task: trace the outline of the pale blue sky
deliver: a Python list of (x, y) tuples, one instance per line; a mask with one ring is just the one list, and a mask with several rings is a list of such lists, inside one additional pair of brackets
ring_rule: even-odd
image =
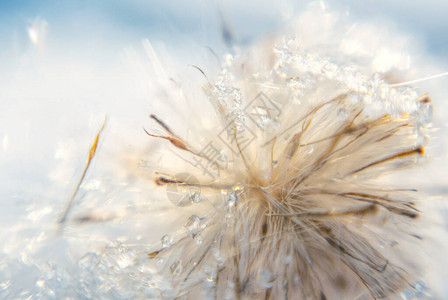
[[(15, 30), (38, 16), (56, 25), (51, 31), (76, 34), (83, 29), (78, 20), (89, 19), (86, 26), (94, 25), (94, 20), (105, 20), (123, 31), (117, 33), (120, 39), (129, 41), (133, 39), (158, 37), (166, 35), (173, 37), (177, 35), (185, 35), (205, 43), (215, 42), (212, 27), (219, 27), (218, 7), (232, 26), (237, 29), (236, 35), (243, 42), (278, 25), (281, 12), (285, 10), (299, 11), (303, 5), (298, 1), (271, 1), (206, 1), (202, 0), (184, 1), (135, 0), (125, 1), (110, 0), (82, 1), (53, 1), (49, 0), (35, 1), (27, 0), (23, 1), (3, 0), (0, 3), (0, 33), (4, 34)], [(448, 2), (443, 0), (417, 1), (376, 1), (370, 0), (361, 2), (345, 0), (341, 1), (328, 1), (333, 5), (347, 10), (354, 18), (371, 19), (377, 22), (389, 22), (402, 31), (409, 32), (424, 43), (429, 51), (439, 56), (445, 56), (448, 49), (448, 22), (445, 17), (448, 10)], [(104, 34), (98, 38), (113, 38), (99, 28), (88, 28), (93, 33)]]

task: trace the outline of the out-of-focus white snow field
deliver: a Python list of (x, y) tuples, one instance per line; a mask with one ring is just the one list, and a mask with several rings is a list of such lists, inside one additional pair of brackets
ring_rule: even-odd
[[(141, 129), (152, 126), (147, 114), (156, 112), (179, 124), (194, 122), (174, 104), (163, 101), (163, 88), (176, 86), (191, 92), (191, 102), (202, 97), (203, 76), (189, 65), (201, 66), (211, 78), (219, 68), (218, 58), (228, 50), (220, 35), (222, 19), (233, 32), (236, 44), (241, 48), (268, 34), (281, 33), (284, 25), (309, 9), (308, 3), (295, 4), (290, 1), (154, 1), (120, 1), (9, 1), (0, 1), (0, 299), (74, 298), (91, 298), (96, 293), (82, 294), (79, 284), (85, 274), (77, 262), (87, 253), (95, 252), (116, 241), (132, 245), (157, 245), (162, 235), (183, 222), (176, 220), (177, 212), (161, 190), (154, 190), (148, 175), (153, 170), (145, 164), (145, 156), (150, 156), (156, 144)], [(377, 39), (380, 43), (406, 47), (395, 53), (409, 68), (402, 72), (407, 81), (448, 71), (448, 22), (446, 18), (448, 1), (385, 1), (363, 1), (356, 4), (342, 1), (316, 4), (355, 24), (352, 30), (377, 29), (365, 33), (364, 41)], [(433, 99), (435, 128), (427, 152), (429, 158), (425, 165), (407, 173), (406, 180), (397, 183), (420, 188), (426, 199), (422, 221), (428, 220), (424, 248), (428, 255), (426, 281), (436, 298), (448, 298), (448, 288), (444, 286), (448, 273), (448, 221), (448, 181), (445, 173), (448, 169), (448, 76), (414, 84), (423, 92), (429, 92)], [(89, 148), (106, 115), (108, 122), (101, 138), (98, 152), (83, 184), (70, 218), (88, 216), (111, 219), (80, 225), (68, 221), (62, 234), (57, 234), (57, 223), (85, 165)], [(379, 32), (388, 33), (383, 36), (368, 36)], [(181, 92), (174, 87), (173, 95)]]

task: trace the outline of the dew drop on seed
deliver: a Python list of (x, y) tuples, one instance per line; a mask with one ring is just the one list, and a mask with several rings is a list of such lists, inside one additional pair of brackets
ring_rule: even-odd
[(165, 235), (161, 238), (162, 246), (163, 248), (167, 248), (173, 245), (174, 240), (173, 239), (170, 235)]
[(418, 107), (417, 113), (418, 121), (418, 125), (421, 127), (425, 127), (427, 124), (431, 122), (433, 118), (432, 115), (432, 106), (431, 102), (419, 102)]
[(43, 280), (37, 280), (35, 285), (38, 287), (43, 288), (45, 288), (45, 281)]
[(199, 234), (192, 234), (192, 237), (195, 243), (198, 245), (202, 244), (203, 239), (201, 235)]
[(232, 188), (235, 192), (239, 193), (243, 192), (244, 188), (245, 187), (241, 184), (238, 184), (232, 187)]
[(314, 150), (313, 146), (307, 146), (306, 152), (307, 154), (311, 154)]
[(276, 130), (278, 128), (279, 124), (276, 119), (276, 116), (272, 116), (272, 113), (269, 108), (267, 108), (263, 106), (256, 106), (252, 108), (251, 114), (254, 119), (257, 123), (262, 129)]
[(227, 204), (229, 207), (233, 207), (235, 205), (237, 198), (237, 196), (235, 192), (229, 192), (227, 195)]
[(218, 265), (220, 265), (224, 264), (225, 260), (222, 254), (221, 255), (221, 251), (217, 248), (212, 248), (211, 252), (215, 259)]
[(184, 226), (190, 231), (194, 231), (198, 229), (200, 227), (201, 223), (201, 217), (200, 219), (197, 215), (193, 215), (191, 216), (190, 216)]
[(344, 121), (345, 119), (346, 121), (349, 116), (348, 112), (343, 108), (341, 108), (337, 111), (337, 115), (339, 119), (343, 121)]
[(191, 202), (194, 203), (198, 203), (202, 201), (202, 197), (200, 193), (201, 192), (194, 192), (190, 197)]
[(170, 267), (171, 273), (174, 275), (180, 275), (183, 269), (182, 264), (182, 260), (181, 260), (174, 262)]
[(297, 85), (297, 79), (294, 77), (289, 77), (291, 78), (287, 78), (285, 81), (285, 85), (288, 87), (293, 87)]
[(215, 282), (216, 277), (214, 275), (210, 274), (208, 274), (206, 278), (208, 282), (212, 283)]
[(120, 255), (120, 256), (116, 261), (119, 267), (123, 269), (132, 265), (134, 261), (134, 258), (132, 256), (128, 255)]
[(216, 268), (207, 264), (206, 264), (204, 268), (204, 272), (206, 276), (206, 279), (208, 283), (215, 283), (217, 277), (217, 273)]
[(200, 229), (203, 230), (207, 227), (207, 220), (204, 216), (203, 218), (200, 218)]
[(252, 108), (252, 110), (251, 114), (257, 119), (260, 126), (264, 128), (267, 121), (270, 120), (269, 114), (266, 108), (261, 106), (256, 106)]

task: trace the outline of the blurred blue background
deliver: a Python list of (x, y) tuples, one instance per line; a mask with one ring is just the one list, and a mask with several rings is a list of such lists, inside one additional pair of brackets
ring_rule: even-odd
[[(147, 120), (147, 116), (157, 104), (153, 99), (152, 75), (146, 72), (150, 65), (142, 46), (142, 39), (149, 39), (165, 68), (174, 73), (190, 64), (205, 66), (210, 62), (204, 59), (212, 50), (218, 57), (230, 50), (223, 36), (223, 28), (229, 30), (235, 46), (246, 46), (267, 35), (282, 31), (285, 25), (308, 8), (309, 1), (243, 1), (239, 0), (219, 1), (197, 0), (184, 1), (130, 0), (63, 1), (0, 0), (0, 206), (0, 242), (0, 295), (19, 295), (23, 289), (36, 296), (36, 280), (44, 270), (42, 261), (53, 259), (63, 268), (76, 264), (77, 255), (92, 249), (94, 237), (87, 239), (79, 249), (69, 245), (71, 241), (50, 242), (51, 232), (83, 167), (86, 152), (105, 114), (109, 114), (110, 122), (102, 150), (105, 158), (109, 148), (138, 143), (138, 139), (146, 138), (141, 129)], [(360, 22), (402, 33), (411, 43), (413, 49), (409, 49), (420, 61), (427, 61), (440, 72), (448, 72), (448, 0), (409, 1), (379, 0), (354, 1), (326, 1), (331, 10), (337, 10), (354, 23)], [(435, 133), (437, 145), (434, 157), (438, 169), (423, 176), (443, 193), (447, 193), (445, 174), (448, 163), (446, 136), (448, 126), (446, 94), (447, 77), (427, 83), (424, 88), (433, 94), (437, 109), (435, 113), (440, 133)], [(442, 216), (447, 216), (447, 207), (444, 201), (439, 210)], [(447, 265), (446, 261), (436, 262), (441, 270)], [(444, 218), (440, 218), (440, 227), (448, 226)], [(9, 288), (11, 294), (1, 294)], [(25, 269), (31, 265), (39, 269)], [(425, 72), (422, 77), (434, 74)]]

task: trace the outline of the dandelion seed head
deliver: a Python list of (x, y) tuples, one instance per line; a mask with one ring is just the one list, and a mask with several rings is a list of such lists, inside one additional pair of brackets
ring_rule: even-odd
[[(408, 85), (396, 84), (395, 75), (391, 73), (394, 63), (406, 57), (397, 54), (384, 58), (387, 49), (367, 64), (365, 44), (347, 36), (333, 49), (302, 37), (303, 30), (295, 35), (272, 37), (243, 49), (235, 48), (221, 58), (219, 72), (208, 72), (207, 66), (192, 66), (203, 81), (187, 85), (177, 78), (168, 76), (149, 40), (143, 43), (157, 75), (151, 84), (157, 87), (157, 105), (153, 106), (143, 132), (152, 145), (135, 163), (145, 185), (155, 189), (145, 201), (165, 204), (154, 213), (165, 229), (150, 247), (127, 247), (121, 244), (109, 247), (100, 255), (83, 259), (83, 265), (99, 279), (86, 284), (109, 291), (120, 290), (120, 295), (138, 295), (152, 298), (221, 299), (372, 299), (388, 297), (411, 297), (421, 290), (420, 267), (415, 259), (415, 244), (419, 242), (418, 228), (419, 204), (415, 192), (390, 185), (381, 176), (414, 165), (423, 154), (431, 121), (431, 99)], [(321, 4), (317, 9), (324, 12), (324, 25), (333, 26), (335, 21)], [(313, 15), (304, 15), (299, 24)], [(199, 92), (188, 93), (196, 87)]]
[[(413, 223), (419, 212), (409, 192), (390, 187), (376, 179), (386, 173), (409, 166), (422, 154), (431, 120), (431, 107), (428, 98), (410, 87), (393, 87), (380, 72), (370, 75), (356, 65), (337, 62), (328, 57), (305, 51), (295, 37), (287, 37), (248, 50), (225, 56), (221, 74), (205, 85), (204, 91), (216, 117), (214, 127), (191, 132), (187, 141), (159, 118), (157, 122), (165, 131), (165, 143), (169, 141), (180, 163), (171, 166), (172, 174), (156, 172), (155, 181), (159, 187), (197, 188), (194, 198), (200, 193), (202, 201), (192, 201), (198, 212), (187, 219), (183, 229), (177, 232), (179, 238), (170, 246), (155, 252), (155, 257), (164, 259), (158, 273), (170, 283), (173, 293), (190, 298), (201, 296), (240, 298), (290, 298), (299, 299), (342, 298), (376, 298), (393, 296), (412, 287), (418, 268), (404, 246), (413, 242)], [(199, 181), (193, 181), (182, 175), (187, 170)]]

